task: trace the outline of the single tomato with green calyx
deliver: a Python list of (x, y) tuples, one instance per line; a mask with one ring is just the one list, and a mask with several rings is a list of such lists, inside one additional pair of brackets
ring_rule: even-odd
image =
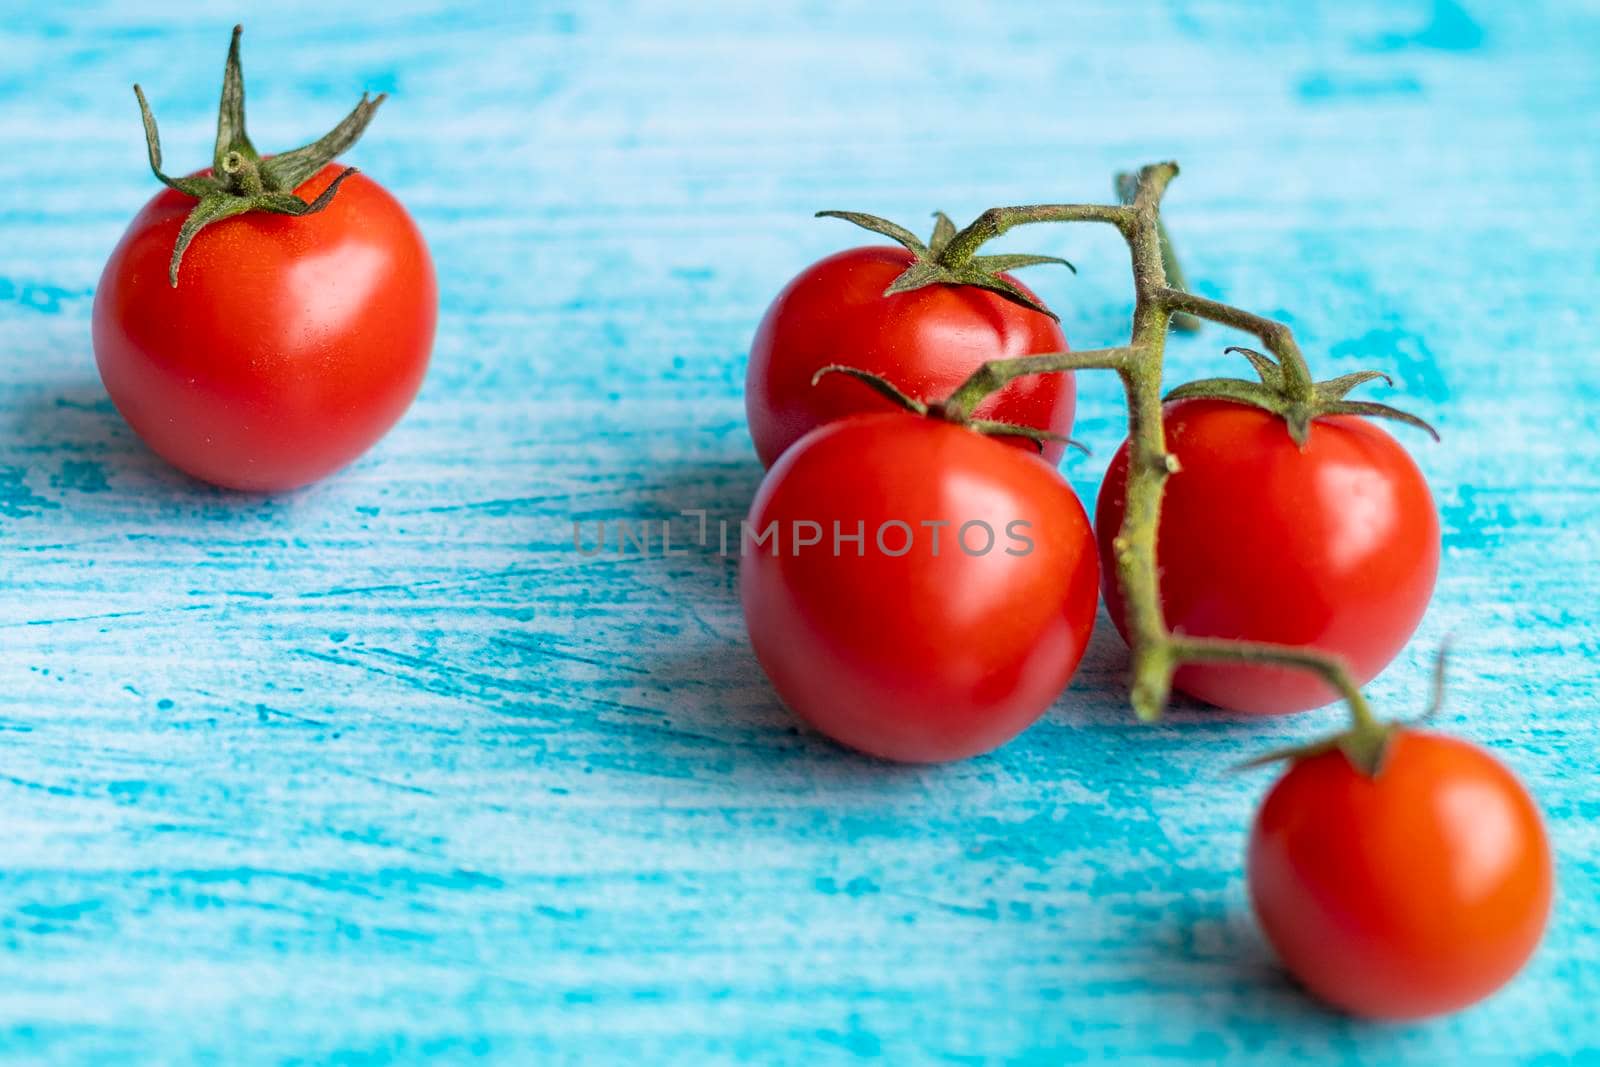
[(1516, 777), (1487, 751), (1464, 741), (1408, 726), (1366, 724), (1339, 738), (1287, 755), (1290, 766), (1265, 797), (1250, 833), (1247, 863), (1250, 898), (1265, 934), (1286, 967), (1313, 995), (1350, 1014), (1377, 1019), (1415, 1019), (1462, 1009), (1497, 990), (1522, 968), (1540, 942), (1553, 896), (1551, 852), (1539, 811)]
[(318, 141), (281, 155), (259, 156), (245, 132), (239, 32), (236, 27), (225, 73), (213, 167), (184, 178), (164, 174), (155, 122), (138, 87), (152, 171), (167, 186), (137, 214), (105, 265), (93, 306), (93, 337), (97, 364), (111, 399), (135, 431), (156, 453), (196, 478), (247, 492), (288, 490), (319, 479), (351, 463), (387, 432), (413, 401), (427, 368), (437, 317), (437, 286), (427, 245), (404, 207), (379, 184), (331, 160), (357, 140), (384, 97), (363, 101), (334, 130)]
[[(745, 393), (749, 430), (762, 463), (770, 467), (785, 450), (816, 426), (857, 413), (887, 410), (891, 406), (858, 381), (838, 375), (812, 385), (815, 374), (827, 365), (844, 364), (882, 376), (923, 401), (947, 395), (986, 361), (1065, 351), (1068, 345), (1054, 314), (1006, 272), (1027, 265), (1067, 262), (1047, 255), (976, 255), (982, 236), (972, 226), (960, 233), (942, 213), (930, 243), (886, 220), (855, 213), (824, 211), (896, 240), (900, 247), (866, 246), (839, 252), (804, 269), (773, 301), (759, 327), (751, 349)], [(1069, 436), (1073, 423), (1076, 386), (1070, 373), (1020, 379), (988, 399), (978, 416)], [(1053, 440), (1044, 444), (1044, 457), (1052, 463), (1060, 461), (1063, 445)]]
[[(1161, 606), (1167, 627), (1177, 634), (1309, 648), (1341, 658), (1358, 687), (1374, 678), (1403, 648), (1422, 618), (1434, 588), (1440, 555), (1440, 529), (1435, 505), (1423, 476), (1407, 452), (1369, 417), (1393, 418), (1426, 428), (1418, 419), (1383, 405), (1345, 399), (1354, 386), (1382, 375), (1364, 371), (1327, 382), (1292, 381), (1300, 369), (1248, 351), (1262, 382), (1214, 379), (1174, 389), (1162, 413), (1167, 447), (1174, 468), (1166, 482), (1155, 543)], [(1290, 713), (1326, 704), (1339, 696), (1316, 672), (1268, 663), (1186, 663), (1173, 674), (1174, 688), (1224, 709), (1253, 714)], [(1117, 581), (1117, 543), (1124, 517), (1130, 447), (1125, 443), (1109, 464), (1095, 512), (1108, 610), (1119, 631), (1128, 636), (1127, 610)]]
[(1098, 598), (1094, 540), (1084, 510), (1071, 489), (1045, 460), (948, 421), (886, 411), (830, 422), (802, 438), (770, 469), (750, 509), (741, 545), (740, 591), (753, 650), (786, 705), (820, 732), (849, 747), (887, 759), (922, 763), (950, 761), (992, 750), (1025, 729), (1047, 710), (1068, 684), (1088, 642)]

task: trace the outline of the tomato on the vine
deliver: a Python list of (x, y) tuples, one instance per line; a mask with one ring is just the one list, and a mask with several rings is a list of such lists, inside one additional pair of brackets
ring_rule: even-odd
[(244, 131), (237, 28), (226, 74), (215, 166), (185, 179), (163, 175), (153, 119), (146, 115), (152, 169), (168, 187), (146, 203), (108, 259), (96, 292), (93, 316), (94, 349), (102, 379), (116, 407), (153, 451), (195, 477), (235, 490), (274, 491), (305, 485), (350, 463), (389, 430), (416, 396), (427, 366), (438, 312), (435, 277), (425, 242), (404, 207), (377, 183), (329, 161), (357, 138), (383, 97), (363, 103), (326, 139), (278, 156), (259, 157)]
[(843, 744), (880, 757), (911, 762), (951, 761), (993, 749), (1032, 724), (1066, 687), (1087, 645), (1098, 597), (1094, 539), (1082, 506), (1054, 469), (1039, 457), (943, 421), (890, 412), (852, 417), (818, 428), (786, 452), (767, 475), (750, 510), (742, 546), (740, 585), (747, 626), (756, 655), (786, 705), (818, 730)]
[[(1163, 413), (1167, 443), (1179, 467), (1167, 480), (1156, 543), (1162, 608), (1168, 628), (1187, 635), (1256, 641), (1313, 648), (1342, 657), (1358, 686), (1375, 677), (1405, 645), (1422, 617), (1436, 581), (1441, 535), (1434, 503), (1418, 467), (1392, 436), (1365, 418), (1337, 413), (1311, 419), (1303, 448), (1294, 441), (1280, 415), (1245, 404), (1206, 398), (1170, 402)], [(1255, 664), (1182, 665), (1172, 679), (1177, 689), (1222, 708), (1259, 715), (1290, 712), (1326, 704), (1337, 696), (1321, 679), (1304, 670)], [(1118, 587), (1113, 544), (1123, 523), (1129, 450), (1126, 441), (1110, 464), (1095, 510), (1108, 609), (1119, 630), (1127, 636), (1125, 606)]]
[(1247, 857), (1250, 896), (1266, 935), (1289, 971), (1315, 995), (1354, 1015), (1388, 1019), (1417, 1018), (1463, 1008), (1499, 988), (1523, 966), (1540, 940), (1550, 906), (1553, 876), (1549, 847), (1537, 807), (1511, 772), (1481, 748), (1453, 738), (1401, 726), (1390, 736), (1385, 757), (1374, 775), (1362, 774), (1338, 748), (1296, 758), (1262, 803), (1251, 833)]
[[(852, 414), (891, 410), (893, 406), (860, 382), (838, 375), (812, 382), (819, 369), (844, 363), (891, 380), (914, 397), (930, 402), (945, 397), (986, 361), (1067, 350), (1066, 336), (1032, 293), (995, 267), (1059, 261), (1037, 256), (973, 257), (962, 265), (936, 267), (943, 246), (937, 233), (931, 247), (877, 219), (870, 227), (900, 238), (908, 247), (866, 246), (838, 252), (806, 268), (774, 299), (759, 327), (750, 353), (745, 394), (750, 433), (762, 462), (768, 466), (812, 428)], [(1050, 374), (1019, 380), (987, 399), (977, 417), (1019, 424), (1065, 436), (1071, 434), (1076, 388), (1071, 374)], [(1056, 464), (1064, 446), (1054, 442), (1044, 445), (1044, 458)], [(917, 270), (915, 285), (888, 291)], [(1031, 451), (1036, 446), (1020, 439), (1005, 439)]]

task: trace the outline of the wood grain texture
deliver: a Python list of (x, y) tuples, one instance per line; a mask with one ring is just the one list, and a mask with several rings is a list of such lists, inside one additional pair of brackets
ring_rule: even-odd
[[(103, 396), (87, 328), (100, 262), (154, 184), (145, 169), (130, 82), (150, 93), (174, 169), (205, 161), (229, 22), (165, 4), (46, 8), (11, 0), (0, 29), (0, 1057), (21, 1062), (828, 1062), (1181, 1062), (1545, 1062), (1600, 1055), (1595, 738), (1600, 441), (1593, 294), (1600, 204), (1600, 13), (1584, 2), (1215, 3), (678, 5), (608, 2), (472, 8), (398, 0), (356, 17), (319, 3), (247, 5), (244, 56), (256, 144), (286, 146), (322, 130), (367, 88), (393, 94), (352, 160), (412, 205), (437, 255), (444, 304), (435, 361), (416, 407), (374, 452), (328, 483), (271, 500), (228, 495), (187, 481), (142, 449)], [(1039, 726), (995, 755), (933, 770), (877, 766), (794, 729), (747, 651), (730, 562), (700, 551), (681, 558), (584, 558), (571, 549), (572, 519), (661, 518), (688, 507), (736, 520), (759, 478), (740, 403), (745, 345), (767, 300), (800, 265), (857, 237), (810, 212), (838, 206), (909, 220), (1003, 203), (1107, 197), (1113, 169), (1168, 156), (1183, 162), (1169, 217), (1197, 289), (1291, 321), (1318, 370), (1390, 369), (1399, 399), (1442, 428), (1442, 446), (1408, 435), (1437, 492), (1447, 541), (1439, 592), (1418, 638), (1370, 692), (1387, 714), (1420, 709), (1433, 648), (1456, 635), (1447, 727), (1494, 747), (1540, 798), (1559, 854), (1559, 901), (1544, 948), (1513, 986), (1478, 1008), (1428, 1025), (1371, 1028), (1324, 1013), (1285, 983), (1247, 913), (1240, 867), (1246, 824), (1267, 776), (1227, 773), (1240, 757), (1325, 730), (1338, 711), (1246, 724), (1183, 708), (1157, 728), (1130, 722), (1119, 689), (1126, 653), (1105, 622), (1073, 687)], [(1131, 310), (1125, 253), (1112, 233), (1067, 229), (1016, 234), (1005, 247), (1070, 255), (1082, 273), (1029, 275), (1081, 346), (1117, 343)], [(1085, 377), (1079, 434), (1097, 453), (1067, 471), (1090, 498), (1124, 418), (1114, 381)], [(1173, 344), (1174, 374), (1215, 373), (1233, 336), (1217, 330)]]

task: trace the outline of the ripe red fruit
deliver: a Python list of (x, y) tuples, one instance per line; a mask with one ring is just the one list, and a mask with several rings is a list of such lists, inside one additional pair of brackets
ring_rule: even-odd
[(192, 475), (225, 487), (256, 491), (286, 490), (314, 481), (348, 464), (378, 440), (410, 406), (427, 367), (438, 312), (434, 270), (422, 237), (403, 206), (374, 181), (330, 163), (333, 156), (356, 140), (382, 99), (365, 99), (328, 137), (291, 152), (261, 158), (246, 136), (236, 27), (225, 77), (214, 167), (183, 179), (164, 175), (154, 122), (140, 92), (152, 170), (166, 186), (138, 214), (107, 261), (94, 299), (93, 334), (97, 364), (111, 400), (153, 451)]
[[(1304, 449), (1292, 439), (1281, 416), (1257, 407), (1215, 399), (1193, 399), (1167, 404), (1164, 417), (1168, 448), (1181, 467), (1167, 481), (1156, 547), (1163, 610), (1168, 628), (1186, 635), (1248, 640), (1315, 648), (1342, 657), (1359, 686), (1376, 676), (1404, 646), (1423, 616), (1436, 580), (1441, 534), (1431, 494), (1415, 463), (1393, 437), (1367, 418), (1327, 414), (1312, 420)], [(1222, 708), (1259, 715), (1297, 711), (1331, 702), (1337, 696), (1319, 677), (1302, 670), (1264, 665), (1207, 663), (1181, 666), (1174, 675), (1175, 688)], [(1122, 525), (1129, 450), (1125, 442), (1107, 470), (1097, 505), (1096, 522), (1108, 609), (1120, 632), (1128, 634), (1111, 545)]]
[[(885, 758), (913, 762), (951, 761), (993, 749), (1032, 724), (1061, 693), (1077, 667), (1092, 629), (1097, 599), (1095, 548), (1085, 513), (1072, 491), (1046, 461), (952, 424), (898, 412), (851, 417), (814, 430), (784, 454), (767, 475), (750, 510), (749, 529), (758, 536), (775, 524), (778, 550), (746, 541), (740, 571), (741, 598), (754, 651), (786, 705), (818, 730), (845, 745)], [(864, 540), (834, 542), (835, 530)], [(796, 548), (795, 532), (818, 543)]]
[(1381, 1019), (1410, 1019), (1458, 1010), (1497, 990), (1523, 966), (1539, 942), (1550, 907), (1553, 877), (1548, 841), (1536, 806), (1511, 772), (1481, 748), (1453, 738), (1401, 727), (1390, 740), (1386, 759), (1374, 777), (1360, 773), (1338, 749), (1296, 759), (1262, 803), (1251, 833), (1248, 854), (1249, 889), (1262, 928), (1285, 965), (1313, 994), (1352, 1014)]

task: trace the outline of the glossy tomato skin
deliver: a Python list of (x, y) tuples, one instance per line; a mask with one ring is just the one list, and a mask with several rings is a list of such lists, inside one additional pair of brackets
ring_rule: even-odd
[[(403, 207), (379, 185), (358, 172), (345, 181), (324, 211), (299, 218), (255, 212), (210, 225), (198, 233), (182, 260), (176, 289), (169, 285), (168, 265), (180, 225), (195, 201), (164, 189), (134, 219), (105, 266), (94, 303), (93, 334), (98, 368), (114, 404), (151, 449), (195, 478), (245, 491), (281, 491), (307, 484), (346, 466), (378, 440), (404, 413), (420, 387), (428, 362), (438, 313), (434, 270), (423, 239)], [(314, 199), (342, 169), (330, 164), (296, 190), (301, 199)]]
[[(785, 453), (764, 480), (750, 511), (749, 530), (758, 535), (776, 521), (781, 539), (775, 548), (744, 541), (740, 574), (741, 598), (754, 651), (785, 704), (816, 729), (845, 745), (886, 759), (922, 763), (956, 760), (996, 748), (1036, 721), (1066, 687), (1087, 645), (1098, 599), (1094, 541), (1081, 503), (1043, 459), (952, 425), (896, 412), (850, 417), (818, 428)], [(796, 521), (819, 524), (821, 544), (797, 550), (792, 534)], [(841, 541), (834, 555), (834, 522), (842, 534), (864, 533), (863, 546)], [(982, 528), (968, 522), (986, 522), (994, 535), (992, 546)]]
[[(1434, 588), (1440, 553), (1440, 528), (1431, 494), (1416, 464), (1390, 435), (1368, 420), (1343, 415), (1315, 419), (1303, 452), (1291, 439), (1281, 418), (1253, 407), (1209, 398), (1169, 403), (1164, 413), (1168, 447), (1182, 466), (1167, 482), (1156, 546), (1163, 608), (1169, 628), (1189, 635), (1261, 641), (1321, 649), (1342, 656), (1359, 685), (1373, 679), (1405, 645), (1423, 615)], [(1208, 664), (1182, 666), (1174, 675), (1175, 688), (1221, 708), (1253, 714), (1287, 713), (1320, 706), (1337, 698), (1322, 681), (1303, 671), (1271, 667)], [(1109, 612), (1123, 636), (1128, 634), (1110, 547), (1122, 522), (1129, 450), (1126, 441), (1109, 466), (1097, 504), (1096, 522)]]
[(1523, 966), (1539, 942), (1550, 908), (1553, 878), (1549, 847), (1538, 809), (1511, 772), (1482, 749), (1455, 738), (1406, 729), (1393, 740), (1386, 762), (1374, 779), (1360, 774), (1337, 750), (1297, 761), (1273, 787), (1256, 817), (1247, 853), (1250, 896), (1262, 927), (1286, 967), (1315, 995), (1351, 1014), (1380, 1019), (1414, 1019), (1460, 1009), (1497, 990)]
[[(906, 393), (929, 402), (942, 401), (984, 361), (1067, 350), (1067, 341), (1055, 320), (986, 289), (968, 286), (935, 285), (886, 297), (883, 292), (913, 261), (912, 253), (899, 247), (856, 247), (819, 260), (790, 282), (767, 310), (752, 345), (745, 392), (749, 429), (762, 462), (770, 467), (779, 455), (813, 428), (851, 414), (891, 410), (895, 406), (859, 381), (833, 374), (812, 385), (813, 376), (824, 366), (841, 363), (881, 375)], [(1047, 374), (1020, 379), (986, 400), (975, 415), (1069, 435), (1074, 421), (1075, 385), (1071, 374)], [(1059, 463), (1064, 445), (1051, 442), (1043, 455), (1052, 464)], [(1015, 446), (1034, 452), (1031, 442), (1008, 438)]]

